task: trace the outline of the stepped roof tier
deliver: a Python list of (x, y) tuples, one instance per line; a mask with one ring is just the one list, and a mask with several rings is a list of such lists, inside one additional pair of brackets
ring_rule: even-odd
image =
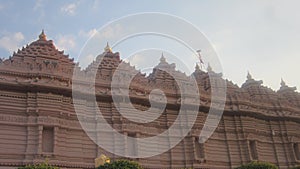
[(64, 51), (59, 51), (54, 45), (52, 40), (48, 40), (43, 30), (37, 40), (24, 47), (16, 52), (14, 52), (12, 56), (5, 60), (1, 64), (1, 71), (7, 70), (7, 73), (12, 70), (14, 73), (27, 74), (32, 74), (37, 73), (42, 75), (42, 74), (51, 76), (56, 75), (62, 76), (63, 75), (71, 75), (75, 64), (73, 61), (74, 59), (69, 58), (69, 56), (64, 54)]

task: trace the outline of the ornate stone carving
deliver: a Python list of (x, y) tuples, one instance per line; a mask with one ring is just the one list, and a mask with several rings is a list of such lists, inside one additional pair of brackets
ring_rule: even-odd
[[(157, 160), (151, 158), (139, 161), (145, 166), (152, 164), (149, 168), (168, 168), (175, 166), (172, 160), (176, 159), (177, 168), (201, 167), (212, 168), (231, 168), (238, 164), (250, 161), (247, 157), (248, 147), (243, 145), (250, 140), (257, 140), (256, 145), (258, 149), (258, 160), (266, 160), (262, 152), (270, 152), (284, 160), (280, 161), (280, 165), (289, 166), (300, 163), (289, 158), (292, 154), (286, 148), (286, 144), (299, 143), (300, 135), (296, 129), (300, 127), (299, 121), (300, 117), (300, 97), (298, 92), (288, 86), (282, 81), (280, 90), (276, 92), (262, 85), (262, 81), (256, 81), (249, 73), (245, 83), (241, 88), (229, 81), (225, 81), (220, 74), (214, 73), (212, 69), (208, 67), (208, 72), (204, 72), (197, 67), (191, 77), (175, 70), (175, 65), (168, 63), (164, 55), (149, 77), (137, 71), (133, 66), (120, 60), (120, 53), (113, 53), (109, 46), (104, 49), (108, 52), (98, 56), (95, 61), (84, 70), (80, 70), (79, 66), (62, 51), (58, 51), (51, 40), (47, 40), (46, 34), (42, 32), (38, 40), (15, 52), (12, 57), (0, 61), (0, 133), (6, 133), (7, 142), (3, 139), (0, 143), (0, 156), (10, 162), (0, 161), (0, 165), (11, 165), (15, 166), (40, 161), (46, 154), (42, 152), (40, 147), (43, 127), (55, 127), (55, 153), (50, 156), (50, 162), (68, 168), (93, 168), (95, 155), (99, 152), (107, 153), (95, 145), (83, 131), (77, 119), (72, 103), (71, 83), (74, 67), (79, 76), (77, 80), (84, 86), (77, 91), (84, 95), (90, 95), (93, 86), (89, 83), (92, 77), (92, 70), (97, 72), (95, 88), (98, 104), (108, 123), (120, 133), (137, 133), (137, 137), (150, 137), (166, 131), (174, 122), (178, 114), (178, 108), (182, 102), (192, 105), (197, 104), (193, 94), (189, 89), (192, 84), (190, 80), (192, 76), (196, 79), (200, 93), (200, 102), (199, 115), (190, 134), (175, 147), (169, 151), (159, 156), (161, 164), (157, 164)], [(148, 124), (133, 123), (119, 114), (111, 100), (111, 81), (115, 70), (122, 62), (123, 70), (117, 78), (120, 83), (114, 94), (121, 98), (119, 104), (125, 105), (129, 102), (141, 110), (147, 109), (148, 97), (150, 92), (154, 89), (159, 89), (163, 91), (168, 101), (167, 107), (159, 118)], [(198, 137), (204, 125), (211, 102), (211, 80), (215, 88), (223, 82), (227, 83), (227, 99), (223, 117), (213, 135), (205, 144), (205, 160), (195, 160), (195, 151), (192, 147), (194, 139), (189, 137)], [(92, 112), (82, 119), (86, 122), (98, 122), (99, 127), (105, 127), (90, 108), (96, 103), (82, 99), (82, 112)], [(122, 100), (127, 93), (121, 81), (132, 79), (129, 91), (132, 100)], [(20, 145), (27, 146), (15, 154), (9, 154), (5, 151), (14, 143), (16, 151)], [(158, 104), (163, 100), (163, 96), (157, 92), (152, 99)], [(113, 142), (114, 138), (107, 127), (106, 135), (108, 142)], [(187, 94), (179, 97), (180, 88)], [(174, 77), (181, 81), (177, 84)], [(279, 149), (281, 154), (275, 153)], [(158, 148), (161, 143), (157, 143)], [(136, 74), (134, 78), (132, 74)], [(274, 160), (269, 157), (267, 159)]]

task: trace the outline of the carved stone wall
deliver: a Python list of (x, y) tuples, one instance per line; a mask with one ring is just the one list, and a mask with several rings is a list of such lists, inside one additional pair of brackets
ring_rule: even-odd
[[(131, 101), (135, 108), (139, 110), (146, 110), (149, 106), (148, 97), (151, 90), (158, 88), (164, 91), (167, 98), (168, 104), (163, 114), (153, 122), (143, 125), (129, 121), (121, 116), (112, 102), (110, 86), (112, 75), (119, 64), (123, 63), (118, 53), (109, 52), (105, 55), (100, 55), (87, 69), (82, 70), (66, 55), (56, 49), (52, 41), (48, 41), (42, 32), (38, 40), (19, 51), (9, 58), (0, 62), (0, 167), (15, 167), (28, 164), (43, 162), (45, 158), (49, 158), (49, 163), (64, 168), (93, 168), (95, 158), (104, 153), (112, 159), (121, 158), (100, 148), (88, 137), (79, 124), (73, 105), (72, 96), (72, 74), (74, 67), (81, 75), (80, 80), (90, 78), (90, 70), (97, 70), (96, 81), (96, 95), (99, 107), (107, 122), (122, 134), (137, 137), (147, 137), (159, 134), (167, 129), (177, 117), (180, 105), (179, 89), (173, 78), (167, 73), (158, 69), (162, 66), (184, 81), (189, 77), (175, 70), (175, 65), (167, 63), (164, 58), (148, 77), (141, 73), (137, 74), (132, 81), (129, 92)], [(300, 95), (293, 88), (289, 87), (283, 82), (280, 90), (276, 92), (262, 85), (262, 81), (256, 81), (249, 74), (247, 80), (241, 88), (222, 78), (220, 74), (212, 72), (212, 81), (216, 88), (224, 80), (227, 84), (227, 93), (226, 104), (223, 116), (214, 134), (203, 144), (198, 143), (198, 137), (203, 126), (210, 106), (211, 81), (207, 73), (196, 68), (195, 72), (191, 75), (196, 78), (201, 95), (199, 114), (191, 132), (178, 144), (170, 150), (160, 155), (144, 159), (134, 159), (147, 168), (179, 168), (226, 169), (236, 167), (254, 160), (271, 162), (283, 169), (300, 164)], [(108, 132), (97, 137), (104, 137), (116, 150), (128, 153), (127, 149), (135, 145), (128, 145), (125, 139), (117, 142), (112, 133)], [(94, 104), (88, 100), (82, 100), (83, 110), (88, 111)], [(123, 99), (119, 103), (126, 107), (129, 101)], [(137, 71), (128, 64), (124, 67), (130, 71)], [(100, 67), (96, 67), (99, 57), (103, 57)], [(95, 120), (92, 115), (85, 120)], [(119, 94), (121, 98), (124, 93), (120, 89)], [(159, 146), (159, 142), (148, 146)], [(126, 145), (124, 150), (122, 145)]]

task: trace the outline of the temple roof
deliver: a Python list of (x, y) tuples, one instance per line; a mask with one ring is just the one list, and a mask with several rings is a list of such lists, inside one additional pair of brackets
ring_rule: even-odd
[(42, 31), (37, 40), (24, 47), (16, 52), (8, 59), (0, 60), (0, 75), (1, 73), (0, 83), (6, 83), (29, 84), (34, 85), (34, 84), (63, 87), (70, 87), (74, 70), (79, 70), (80, 80), (88, 80), (96, 69), (96, 78), (98, 87), (97, 92), (102, 93), (108, 90), (104, 88), (109, 87), (112, 77), (121, 64), (124, 66), (120, 68), (121, 75), (138, 73), (133, 79), (131, 85), (131, 94), (137, 93), (138, 97), (146, 97), (146, 93), (154, 89), (158, 88), (166, 92), (168, 96), (177, 97), (180, 91), (180, 86), (176, 83), (182, 81), (186, 85), (193, 85), (188, 83), (192, 76), (195, 77), (201, 96), (202, 102), (208, 105), (212, 89), (220, 90), (224, 85), (224, 81), (227, 87), (226, 104), (227, 108), (231, 108), (236, 110), (240, 110), (240, 105), (245, 104), (248, 106), (274, 108), (289, 107), (296, 108), (300, 107), (300, 96), (294, 87), (288, 87), (282, 79), (280, 91), (276, 92), (267, 87), (263, 86), (261, 80), (255, 80), (248, 71), (248, 73), (246, 81), (241, 88), (230, 81), (224, 80), (221, 73), (216, 73), (208, 63), (206, 71), (200, 69), (199, 65), (196, 65), (195, 70), (190, 76), (177, 70), (175, 63), (168, 63), (163, 53), (158, 65), (154, 67), (152, 72), (147, 77), (129, 64), (121, 60), (119, 52), (113, 52), (108, 43), (104, 49), (103, 53), (97, 56), (95, 60), (84, 70), (81, 70), (63, 51), (59, 51), (55, 46), (52, 40), (48, 40), (44, 31)]
[(18, 51), (13, 53), (12, 57), (10, 57), (2, 62), (0, 67), (1, 71), (6, 72), (18, 72), (23, 74), (25, 73), (36, 74), (43, 74), (49, 76), (53, 75), (70, 77), (69, 76), (72, 74), (75, 63), (73, 61), (74, 59), (69, 58), (69, 55), (65, 55), (63, 51), (59, 51), (55, 46), (52, 40), (47, 40), (46, 34), (42, 31), (37, 40), (31, 43), (25, 47), (22, 47), (22, 50), (18, 49)]
[(59, 60), (63, 62), (73, 62), (73, 59), (70, 59), (69, 56), (64, 54), (64, 51), (59, 51), (55, 46), (52, 40), (47, 40), (47, 37), (43, 30), (39, 36), (39, 39), (26, 46), (24, 49), (24, 47), (20, 50), (17, 51), (17, 53), (14, 53), (12, 59), (16, 59), (19, 57), (23, 58), (26, 57), (30, 57), (44, 59)]
[[(6, 70), (24, 72), (31, 72), (41, 73), (44, 71), (50, 75), (52, 71), (58, 74), (62, 73), (72, 74), (74, 65), (73, 59), (70, 59), (69, 56), (64, 54), (64, 51), (59, 51), (55, 46), (52, 40), (48, 40), (44, 31), (42, 31), (37, 40), (24, 47), (13, 54), (13, 56), (8, 59), (0, 60), (1, 70), (5, 71)], [(98, 56), (95, 61), (88, 66), (84, 71), (85, 73), (94, 68), (101, 70), (100, 76), (104, 76), (107, 80), (111, 79), (109, 77), (122, 61), (118, 52), (114, 53), (108, 43), (107, 43), (103, 53)], [(175, 76), (177, 78), (184, 79), (189, 77), (179, 71), (175, 70), (176, 65), (173, 63), (168, 63), (164, 55), (161, 55), (160, 62), (153, 70), (148, 77), (142, 77), (146, 80), (159, 79), (163, 82), (168, 81), (173, 81)], [(275, 92), (266, 87), (262, 86), (262, 81), (254, 80), (250, 73), (248, 73), (246, 81), (241, 88), (231, 82), (227, 81), (228, 85), (232, 90), (244, 92), (253, 95), (273, 95)], [(199, 65), (196, 65), (194, 75), (200, 85), (203, 85), (205, 89), (209, 89), (210, 83), (209, 78), (222, 78), (222, 75), (214, 72), (208, 62), (207, 71), (205, 72), (200, 69)], [(277, 92), (287, 92), (289, 91), (297, 93), (295, 88), (287, 86), (282, 79), (280, 90)], [(129, 65), (130, 69), (135, 69), (135, 68)], [(171, 77), (169, 73), (173, 73)]]

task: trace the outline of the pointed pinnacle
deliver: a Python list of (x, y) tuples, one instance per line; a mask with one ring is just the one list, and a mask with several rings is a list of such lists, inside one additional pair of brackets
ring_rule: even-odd
[(47, 40), (47, 38), (44, 32), (44, 29), (42, 29), (42, 31), (40, 35), (39, 34), (39, 39), (42, 40)]
[(248, 70), (247, 77), (248, 81), (249, 80), (253, 79), (249, 71)]

